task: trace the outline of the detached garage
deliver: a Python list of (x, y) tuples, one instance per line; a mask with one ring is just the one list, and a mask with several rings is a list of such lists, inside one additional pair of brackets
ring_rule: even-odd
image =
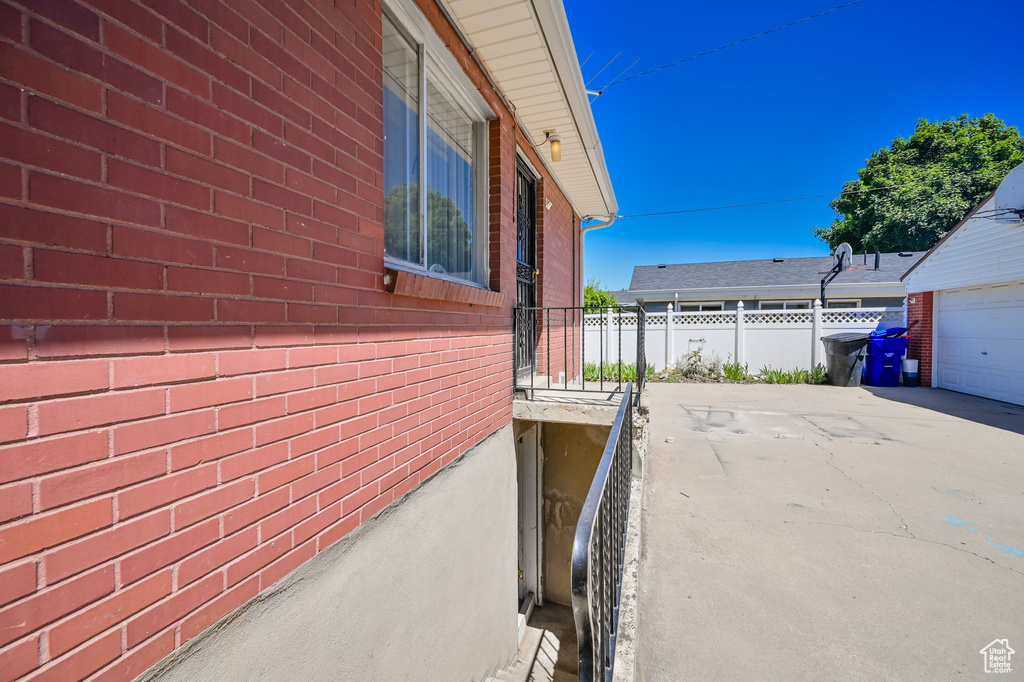
[(907, 357), (920, 359), (921, 384), (1024, 405), (1024, 210), (1024, 168), (1023, 164), (1010, 173), (997, 191), (978, 206), (903, 277), (908, 293), (908, 319), (919, 322)]

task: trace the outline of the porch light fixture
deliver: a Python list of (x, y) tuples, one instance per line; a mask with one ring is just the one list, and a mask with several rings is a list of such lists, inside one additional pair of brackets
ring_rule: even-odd
[(561, 137), (554, 132), (556, 131), (545, 131), (546, 137), (546, 141), (550, 143), (550, 151), (552, 162), (559, 162), (561, 159)]
[(550, 154), (552, 162), (559, 162), (561, 159), (561, 137), (557, 134), (555, 130), (544, 131), (545, 137), (539, 144), (531, 144), (531, 147), (538, 148), (546, 144), (550, 144)]

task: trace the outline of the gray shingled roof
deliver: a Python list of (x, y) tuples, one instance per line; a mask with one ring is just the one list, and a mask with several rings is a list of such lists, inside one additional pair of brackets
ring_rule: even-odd
[(636, 299), (632, 296), (628, 290), (618, 290), (616, 291), (608, 291), (607, 293), (611, 296), (621, 305), (636, 305)]
[[(769, 259), (700, 263), (635, 266), (629, 291), (677, 290), (698, 288), (747, 287), (819, 284), (825, 272), (830, 270), (834, 262), (832, 255), (819, 257), (787, 258), (779, 263)], [(874, 270), (874, 254), (868, 254), (868, 268), (863, 268), (863, 256), (858, 254), (853, 257), (853, 268), (838, 275), (832, 284), (871, 283), (899, 283), (900, 279), (926, 252), (920, 251), (909, 257), (901, 257), (896, 253), (881, 254), (880, 269)]]

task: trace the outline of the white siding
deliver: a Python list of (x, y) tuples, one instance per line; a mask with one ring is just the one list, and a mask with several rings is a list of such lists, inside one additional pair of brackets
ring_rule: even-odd
[[(958, 230), (915, 270), (911, 274), (906, 281), (908, 293), (940, 290), (975, 285), (1000, 283), (1024, 278), (1024, 225), (998, 222), (984, 218), (972, 218)], [(990, 199), (979, 208), (978, 213), (985, 213), (993, 208), (994, 202)]]

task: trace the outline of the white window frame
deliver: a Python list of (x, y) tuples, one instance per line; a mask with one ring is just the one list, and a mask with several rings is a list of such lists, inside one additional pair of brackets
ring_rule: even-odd
[[(827, 309), (832, 309), (836, 303), (845, 304), (853, 303), (852, 308), (862, 308), (862, 299), (827, 299), (826, 302)], [(846, 307), (844, 308), (834, 308), (836, 309), (851, 309), (851, 307)]]
[[(812, 302), (804, 300), (766, 300), (762, 301), (758, 301), (758, 310), (767, 310), (764, 307), (765, 304), (782, 305), (781, 310), (803, 310), (810, 309), (814, 306)], [(780, 310), (778, 309), (768, 309), (771, 310)]]
[(473, 144), (473, 181), (474, 185), (473, 236), (473, 255), (480, 282), (428, 270), (426, 260), (428, 231), (427, 218), (428, 191), (418, 191), (418, 202), (420, 238), (420, 262), (416, 263), (385, 255), (385, 264), (389, 267), (485, 289), (490, 279), (489, 220), (489, 139), (488, 122), (497, 118), (484, 97), (474, 85), (426, 17), (411, 0), (384, 0), (385, 18), (389, 20), (413, 42), (419, 53), (419, 129), (419, 184), (422, 189), (426, 184), (427, 106), (428, 78), (433, 85), (442, 91), (474, 121)]

